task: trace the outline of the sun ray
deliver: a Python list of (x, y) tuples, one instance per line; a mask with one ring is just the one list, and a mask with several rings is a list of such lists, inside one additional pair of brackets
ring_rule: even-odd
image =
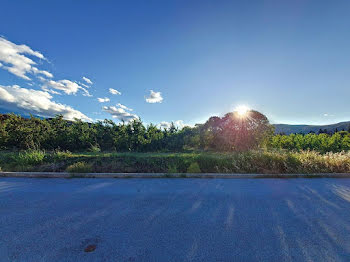
[(238, 115), (238, 116), (242, 117), (246, 117), (248, 112), (250, 111), (250, 108), (248, 106), (244, 105), (240, 105), (236, 107), (235, 110), (235, 111)]

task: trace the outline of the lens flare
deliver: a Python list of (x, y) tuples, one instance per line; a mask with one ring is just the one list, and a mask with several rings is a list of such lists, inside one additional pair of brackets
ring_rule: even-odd
[(248, 106), (244, 105), (240, 105), (235, 108), (235, 112), (241, 117), (245, 117), (250, 110), (250, 108)]

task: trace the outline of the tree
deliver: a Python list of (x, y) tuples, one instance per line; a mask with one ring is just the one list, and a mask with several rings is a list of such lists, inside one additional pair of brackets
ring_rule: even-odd
[(7, 142), (8, 138), (8, 134), (6, 130), (6, 126), (5, 121), (0, 121), (0, 149), (5, 149), (6, 147)]
[(252, 110), (242, 116), (235, 112), (228, 113), (223, 117), (211, 117), (200, 129), (201, 143), (204, 144), (211, 149), (223, 151), (230, 151), (232, 150), (243, 151), (260, 147), (267, 143), (269, 139), (273, 134), (274, 128), (270, 125), (266, 116), (256, 111)]

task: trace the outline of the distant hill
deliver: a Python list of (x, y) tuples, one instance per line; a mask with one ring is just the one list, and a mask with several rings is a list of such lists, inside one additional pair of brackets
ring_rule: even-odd
[(350, 127), (350, 121), (346, 121), (348, 122), (342, 122), (334, 124), (326, 125), (298, 125), (278, 124), (274, 124), (275, 128), (275, 133), (278, 134), (283, 133), (289, 135), (287, 134), (296, 133), (304, 133), (304, 134), (312, 132), (318, 133), (320, 129), (325, 130), (326, 128), (327, 132), (334, 132), (337, 128), (338, 132), (343, 130), (348, 131)]

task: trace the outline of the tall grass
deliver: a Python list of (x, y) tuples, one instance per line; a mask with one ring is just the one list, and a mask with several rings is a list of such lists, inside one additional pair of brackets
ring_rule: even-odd
[(92, 168), (91, 164), (89, 164), (85, 162), (77, 162), (73, 164), (68, 166), (66, 170), (67, 172), (72, 173), (87, 173), (92, 172)]
[(45, 151), (37, 150), (29, 150), (21, 152), (16, 156), (14, 156), (15, 160), (16, 163), (21, 166), (33, 165), (37, 165), (43, 163), (44, 159), (46, 155)]
[(256, 151), (224, 153), (197, 152), (191, 153), (100, 153), (96, 152), (80, 153), (73, 153), (66, 151), (45, 152), (41, 151), (32, 150), (18, 153), (4, 152), (0, 152), (0, 166), (6, 171), (28, 170), (33, 171), (49, 171), (53, 170), (57, 171), (82, 172), (141, 172), (182, 173), (269, 173), (350, 173), (350, 152), (328, 153), (324, 154), (314, 151), (302, 151), (298, 152), (288, 151)]

